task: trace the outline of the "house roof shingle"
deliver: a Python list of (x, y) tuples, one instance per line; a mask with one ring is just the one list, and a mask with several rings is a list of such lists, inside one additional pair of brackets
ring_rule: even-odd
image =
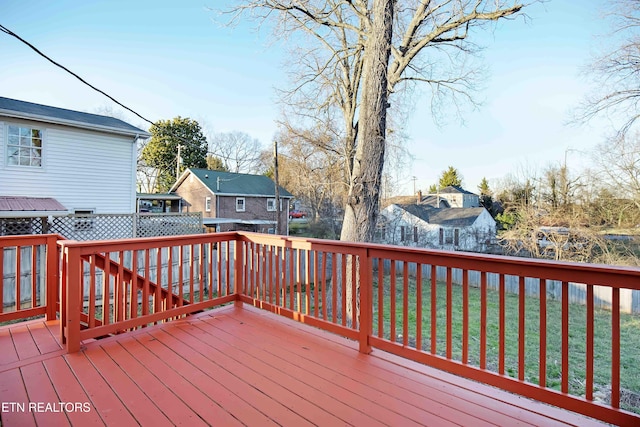
[(145, 131), (116, 118), (71, 110), (2, 97), (0, 97), (0, 116), (33, 120), (38, 121), (65, 125), (131, 136), (133, 137), (137, 135), (144, 138), (152, 136)]
[(461, 187), (457, 186), (448, 186), (439, 190), (440, 195), (441, 194), (469, 194), (474, 195), (476, 194), (466, 190)]
[(444, 226), (459, 227), (471, 226), (482, 213), (485, 209), (483, 207), (465, 208), (435, 208), (430, 206), (411, 204), (398, 204), (397, 206), (415, 216), (431, 224), (436, 224)]
[[(252, 196), (275, 197), (275, 186), (273, 180), (266, 176), (262, 175), (244, 174), (193, 168), (187, 169), (209, 188), (212, 193), (223, 195), (243, 195)], [(293, 198), (293, 195), (284, 188), (280, 187), (280, 197), (285, 198)], [(189, 175), (185, 172), (172, 188), (171, 192)]]
[[(414, 196), (397, 196), (386, 199), (381, 202), (382, 209), (383, 208), (393, 204), (399, 205), (403, 205), (416, 204), (418, 195)], [(445, 199), (436, 195), (426, 195), (421, 198), (419, 204), (422, 205), (434, 207), (450, 207), (449, 202)]]

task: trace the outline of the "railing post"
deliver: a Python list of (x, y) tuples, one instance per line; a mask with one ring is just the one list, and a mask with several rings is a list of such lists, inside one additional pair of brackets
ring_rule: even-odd
[(359, 352), (369, 354), (372, 350), (369, 339), (372, 334), (372, 302), (371, 298), (372, 294), (372, 261), (368, 249), (359, 254), (360, 264), (359, 280), (360, 284), (359, 289), (360, 304), (359, 333)]
[(240, 236), (236, 236), (234, 243), (234, 293), (236, 297), (235, 304), (237, 307), (241, 307), (242, 303), (240, 299), (240, 295), (244, 294), (244, 279), (243, 275), (244, 269), (244, 243), (240, 240)]
[(67, 353), (79, 352), (80, 348), (80, 286), (82, 286), (82, 267), (79, 249), (65, 246), (63, 250), (65, 251), (66, 275), (63, 285), (65, 290), (64, 306), (61, 306), (61, 311), (65, 311), (63, 328)]
[(56, 307), (58, 291), (59, 262), (57, 242), (58, 238), (56, 235), (48, 235), (46, 239), (46, 272), (45, 276), (46, 302), (46, 320), (49, 321), (56, 320)]

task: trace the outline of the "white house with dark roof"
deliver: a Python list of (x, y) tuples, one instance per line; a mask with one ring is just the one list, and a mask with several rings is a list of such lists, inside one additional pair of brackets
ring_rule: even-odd
[(380, 212), (378, 224), (378, 240), (382, 243), (417, 247), (478, 252), (484, 252), (496, 241), (496, 222), (486, 209), (482, 207), (456, 208), (436, 208), (430, 205), (413, 203), (414, 204), (391, 204)]
[(57, 215), (69, 213), (132, 213), (136, 211), (136, 146), (139, 139), (150, 138), (149, 133), (116, 118), (70, 110), (0, 97), (0, 199), (0, 217), (32, 217)]
[(441, 189), (435, 194), (428, 195), (427, 198), (436, 199), (440, 202), (442, 200), (446, 200), (451, 208), (461, 208), (480, 207), (479, 196), (458, 186), (448, 186)]

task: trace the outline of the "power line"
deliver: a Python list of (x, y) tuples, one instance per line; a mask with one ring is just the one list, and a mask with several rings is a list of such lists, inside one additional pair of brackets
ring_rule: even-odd
[[(48, 56), (41, 51), (31, 43), (21, 37), (0, 23), (0, 31), (17, 39), (26, 45), (42, 57), (57, 67), (63, 70), (74, 77), (81, 82), (95, 91), (105, 96), (118, 105), (132, 113), (152, 126), (157, 126), (155, 123), (140, 114), (122, 103), (109, 94), (93, 85), (77, 74)], [(183, 137), (165, 129), (161, 131), (167, 133), (171, 136), (183, 142), (189, 143), (193, 141)], [(207, 154), (215, 155), (226, 160), (232, 159), (228, 156), (222, 156), (215, 152), (207, 150)]]
[(120, 102), (110, 95), (91, 84), (74, 72), (54, 60), (42, 52), (32, 44), (27, 41), (1, 24), (0, 25), (0, 31), (1, 31), (17, 39), (29, 47), (39, 55), (51, 63), (73, 76), (84, 84), (110, 99), (118, 105), (134, 114), (141, 119), (149, 123), (153, 126), (154, 123), (137, 112)]

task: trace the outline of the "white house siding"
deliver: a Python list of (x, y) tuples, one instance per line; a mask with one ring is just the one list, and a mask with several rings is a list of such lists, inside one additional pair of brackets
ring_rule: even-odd
[[(135, 167), (135, 145), (132, 137), (115, 135), (63, 126), (22, 120), (6, 120), (0, 122), (0, 194), (10, 196), (53, 197), (72, 212), (76, 209), (93, 209), (95, 213), (135, 213)], [(43, 168), (7, 166), (6, 151), (7, 124), (25, 125), (44, 129), (43, 144)]]

